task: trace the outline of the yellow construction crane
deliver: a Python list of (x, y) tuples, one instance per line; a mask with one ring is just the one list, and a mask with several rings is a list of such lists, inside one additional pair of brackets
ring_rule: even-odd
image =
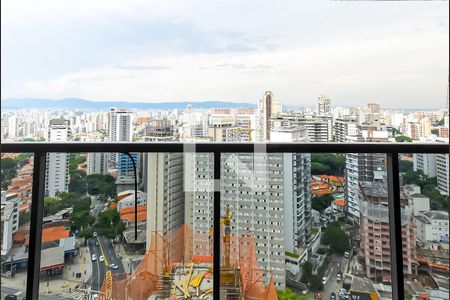
[[(230, 239), (231, 233), (230, 234), (231, 229), (230, 225), (231, 223), (232, 215), (229, 210), (229, 208), (227, 208), (225, 216), (221, 218), (220, 224), (224, 224), (224, 233), (223, 240), (224, 246), (225, 266), (230, 266), (230, 245), (231, 237)], [(209, 234), (213, 234), (214, 228), (212, 225), (209, 230)]]
[(231, 232), (230, 234), (231, 229), (230, 225), (231, 223), (232, 215), (229, 210), (229, 208), (227, 208), (225, 217), (221, 218), (221, 224), (224, 224), (224, 234), (223, 241), (224, 245), (225, 265), (226, 267), (230, 266), (230, 238)]

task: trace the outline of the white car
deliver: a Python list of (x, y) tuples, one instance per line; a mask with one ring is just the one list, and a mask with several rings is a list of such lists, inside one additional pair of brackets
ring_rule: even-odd
[(104, 261), (104, 257), (102, 254), (99, 258), (99, 261), (102, 262)]
[(96, 254), (93, 254), (92, 257), (92, 261), (96, 261), (97, 259), (97, 258)]
[(350, 253), (349, 252), (345, 252), (344, 255), (345, 258), (349, 258), (350, 257)]
[(110, 268), (115, 270), (119, 268), (118, 265), (117, 265), (113, 263), (111, 264), (109, 264), (109, 266)]
[(93, 232), (93, 236), (96, 237), (97, 236), (97, 232)]
[(322, 283), (324, 286), (327, 282), (327, 277), (323, 277), (322, 279)]

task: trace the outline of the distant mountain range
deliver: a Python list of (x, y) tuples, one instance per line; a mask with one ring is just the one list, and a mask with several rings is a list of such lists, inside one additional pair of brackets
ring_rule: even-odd
[(107, 101), (103, 102), (76, 98), (70, 98), (58, 100), (37, 98), (35, 99), (31, 98), (15, 99), (5, 99), (1, 100), (1, 109), (66, 109), (73, 110), (77, 109), (94, 111), (99, 110), (106, 110), (112, 107), (125, 107), (131, 109), (151, 109), (160, 110), (185, 109), (190, 103), (194, 109), (226, 108), (255, 108), (257, 104), (249, 103), (241, 103), (221, 101), (207, 101), (193, 102), (189, 101), (175, 102), (132, 102), (122, 101), (118, 102), (114, 101)]

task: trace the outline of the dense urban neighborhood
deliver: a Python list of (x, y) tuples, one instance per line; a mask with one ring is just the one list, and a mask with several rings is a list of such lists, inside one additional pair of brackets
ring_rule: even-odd
[[(228, 153), (219, 158), (207, 153), (52, 153), (47, 155), (40, 269), (40, 299), (95, 299), (104, 295), (113, 299), (212, 299), (212, 268), (214, 255), (221, 255), (221, 291), (226, 299), (251, 299), (253, 294), (265, 299), (392, 299), (391, 260), (389, 229), (386, 157), (385, 153), (282, 153)], [(449, 108), (432, 111), (413, 111), (385, 109), (375, 102), (359, 107), (333, 107), (329, 96), (318, 96), (316, 107), (291, 111), (286, 109), (271, 91), (266, 91), (259, 99), (257, 107), (200, 109), (190, 104), (184, 109), (139, 110), (123, 107), (112, 107), (107, 111), (21, 109), (1, 111), (1, 139), (11, 142), (264, 142), (415, 143), (449, 143)], [(449, 154), (401, 154), (399, 158), (401, 183), (400, 194), (405, 293), (409, 299), (449, 299)], [(32, 207), (33, 153), (1, 153), (1, 253), (2, 299), (8, 295), (24, 297), (30, 236), (30, 214)], [(221, 161), (221, 253), (213, 252), (213, 168), (216, 158)], [(137, 195), (134, 186), (135, 175), (138, 182)]]

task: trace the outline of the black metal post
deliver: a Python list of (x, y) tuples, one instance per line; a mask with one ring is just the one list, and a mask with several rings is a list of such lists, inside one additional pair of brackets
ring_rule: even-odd
[(213, 227), (214, 225), (213, 234), (213, 243), (214, 247), (213, 254), (213, 297), (216, 299), (220, 299), (220, 263), (221, 259), (220, 244), (220, 225), (221, 211), (220, 188), (220, 175), (221, 153), (220, 151), (214, 151), (214, 179), (213, 183), (214, 193), (214, 214)]
[(389, 224), (390, 242), (391, 270), (392, 294), (393, 300), (403, 300), (405, 295), (404, 288), (403, 258), (402, 235), (401, 212), (400, 186), (399, 177), (399, 161), (397, 152), (387, 153), (387, 169), (388, 191)]
[(134, 177), (135, 201), (135, 208), (134, 212), (135, 218), (135, 240), (137, 240), (138, 232), (138, 225), (137, 227), (138, 221), (138, 191), (137, 174), (137, 170), (135, 161), (131, 154), (128, 152), (124, 152), (130, 159), (132, 162), (134, 170)]
[(39, 289), (40, 259), (41, 257), (42, 232), (43, 214), (44, 206), (45, 181), (46, 161), (46, 152), (35, 152), (34, 155), (33, 181), (32, 186), (32, 198), (30, 226), (30, 237), (28, 253), (27, 278), (27, 284), (26, 299), (38, 299)]

